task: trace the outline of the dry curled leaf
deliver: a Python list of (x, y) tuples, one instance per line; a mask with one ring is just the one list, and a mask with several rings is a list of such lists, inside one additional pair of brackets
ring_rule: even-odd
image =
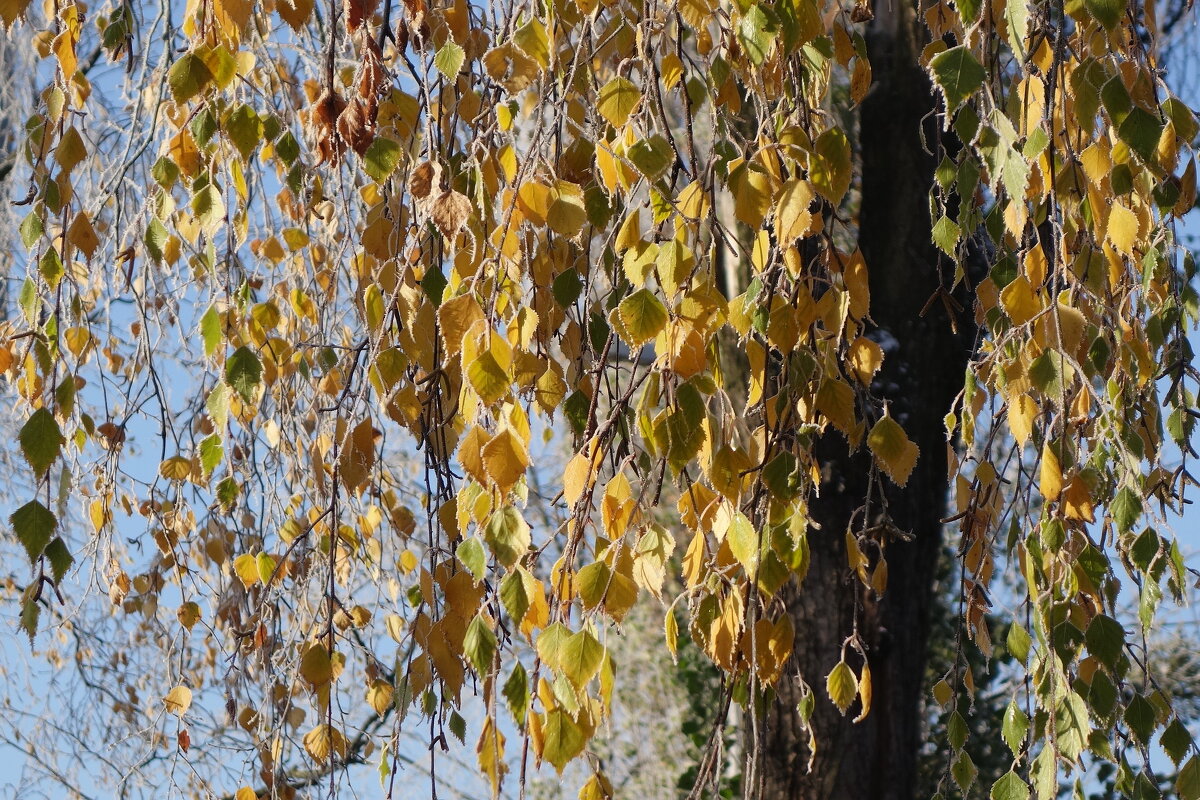
[(359, 30), (374, 11), (376, 4), (375, 0), (344, 0), (344, 9), (347, 28), (352, 33)]
[(355, 96), (344, 108), (337, 119), (337, 136), (347, 145), (361, 156), (365, 153), (375, 139), (375, 120), (377, 105), (373, 96), (368, 100)]
[(468, 219), (472, 208), (470, 202), (466, 196), (454, 190), (450, 190), (442, 193), (433, 203), (431, 209), (431, 218), (434, 224), (446, 239), (452, 239), (456, 236)]
[(345, 142), (341, 140), (337, 128), (337, 123), (346, 103), (339, 93), (326, 88), (312, 104), (307, 112), (307, 123), (308, 133), (315, 143), (319, 154), (318, 165), (325, 163), (337, 164), (345, 148)]
[(426, 161), (416, 167), (410, 176), (409, 183), (409, 191), (415, 201), (419, 204), (424, 204), (431, 196), (434, 190), (440, 188), (441, 166), (435, 162)]

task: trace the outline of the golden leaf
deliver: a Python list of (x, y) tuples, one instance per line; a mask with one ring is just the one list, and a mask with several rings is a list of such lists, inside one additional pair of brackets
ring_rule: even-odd
[(164, 703), (167, 711), (172, 714), (181, 717), (187, 712), (190, 707), (192, 700), (192, 692), (187, 686), (179, 685), (169, 691), (164, 698)]
[(902, 487), (906, 484), (919, 456), (919, 448), (915, 443), (911, 442), (902, 428), (890, 415), (886, 415), (875, 424), (868, 436), (868, 445), (878, 462), (896, 484)]
[(482, 449), (482, 457), (485, 469), (499, 490), (506, 494), (524, 474), (531, 462), (525, 445), (511, 428), (506, 427), (494, 436)]
[(846, 662), (840, 661), (829, 674), (826, 681), (826, 689), (828, 696), (841, 713), (845, 715), (849, 707), (857, 695), (858, 691), (858, 685), (857, 680), (852, 670)]

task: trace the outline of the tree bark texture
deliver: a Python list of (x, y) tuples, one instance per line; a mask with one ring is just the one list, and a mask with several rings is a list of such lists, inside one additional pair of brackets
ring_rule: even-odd
[[(868, 494), (869, 458), (862, 450), (849, 456), (842, 435), (831, 432), (817, 447), (824, 474), (819, 497), (810, 505), (810, 517), (820, 528), (810, 531), (811, 567), (800, 591), (793, 583), (785, 597), (797, 633), (793, 659), (778, 687), (778, 699), (763, 715), (759, 729), (760, 760), (747, 795), (765, 800), (910, 800), (914, 793), (922, 728), (920, 713), (936, 569), (941, 549), (947, 492), (947, 454), (943, 419), (961, 388), (975, 333), (969, 310), (957, 319), (958, 333), (953, 332), (947, 308), (938, 301), (923, 318), (920, 313), (940, 286), (951, 287), (953, 266), (942, 264), (931, 240), (929, 202), (939, 136), (932, 86), (916, 59), (925, 40), (913, 5), (879, 2), (867, 38), (875, 83), (860, 109), (861, 198), (859, 243), (870, 274), (871, 309), (886, 355), (874, 389), (922, 452), (906, 488), (897, 488), (884, 476), (887, 515), (912, 541), (891, 538), (885, 543), (889, 577), (886, 593), (878, 600), (848, 569), (844, 535), (853, 518), (856, 531), (863, 525), (861, 509)], [(873, 700), (869, 717), (856, 725), (857, 702), (843, 718), (825, 694), (825, 678), (840, 659), (845, 639), (856, 630), (872, 672)], [(817, 696), (811, 721), (818, 744), (809, 770), (808, 737), (796, 709), (804, 691), (796, 675), (802, 675)], [(883, 509), (877, 500), (871, 504), (869, 523), (879, 523)], [(862, 660), (848, 650), (848, 659), (857, 674)]]

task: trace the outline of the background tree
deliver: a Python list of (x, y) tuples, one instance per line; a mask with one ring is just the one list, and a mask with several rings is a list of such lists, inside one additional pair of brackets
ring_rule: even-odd
[[(1185, 595), (1183, 556), (1150, 514), (1182, 504), (1196, 403), (1187, 327), (1196, 320), (1195, 265), (1173, 228), (1196, 201), (1196, 116), (1164, 83), (1158, 48), (1183, 9), (1094, 0), (841, 6), (805, 0), (484, 4), (291, 0), (83, 4), (0, 0), (0, 20), (32, 37), (39, 91), (8, 186), (22, 216), (0, 364), (22, 417), (17, 441), (32, 488), (11, 498), (12, 541), (30, 564), (10, 585), (22, 628), (55, 665), (69, 653), (89, 714), (69, 720), (84, 740), (127, 743), (141, 754), (108, 768), (122, 792), (171, 789), (202, 796), (337, 794), (346, 767), (376, 762), (391, 794), (416, 763), (433, 786), (474, 771), (484, 791), (525, 793), (540, 766), (573, 775), (587, 799), (613, 793), (597, 732), (614, 719), (621, 628), (661, 600), (666, 652), (688, 637), (721, 676), (691, 795), (717, 791), (733, 757), (745, 797), (912, 797), (927, 714), (921, 704), (944, 519), (955, 526), (955, 657), (933, 690), (949, 744), (939, 793), (970, 792), (978, 777), (966, 723), (1001, 613), (1016, 689), (988, 755), (1009, 748), (1009, 770), (975, 790), (1000, 799), (1049, 796), (1084, 763), (1110, 763), (1115, 793), (1152, 797), (1160, 788), (1152, 746), (1176, 763), (1179, 796), (1200, 798), (1200, 757), (1144, 646), (1164, 594)], [(997, 573), (1012, 575), (1014, 600), (996, 610)], [(452, 740), (474, 742), (475, 765), (462, 766)]]

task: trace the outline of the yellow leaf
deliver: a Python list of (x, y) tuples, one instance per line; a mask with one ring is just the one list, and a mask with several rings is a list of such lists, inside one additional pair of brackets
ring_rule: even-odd
[(861, 674), (858, 680), (858, 693), (861, 704), (861, 708), (860, 712), (853, 721), (857, 723), (864, 721), (870, 712), (872, 696), (872, 691), (871, 674), (869, 665), (864, 664)]
[(496, 727), (489, 715), (485, 720), (476, 748), (478, 763), (484, 774), (488, 776), (491, 787), (493, 797), (498, 797), (500, 784), (508, 768), (504, 758), (505, 737)]
[(319, 689), (337, 680), (343, 669), (345, 661), (345, 655), (336, 652), (331, 655), (323, 643), (317, 642), (308, 645), (301, 656), (300, 675), (313, 690)]
[(1043, 446), (1040, 473), (1040, 490), (1043, 497), (1046, 501), (1052, 502), (1058, 499), (1062, 491), (1063, 485), (1063, 478), (1059, 459), (1053, 450), (1048, 440)]
[(218, 27), (226, 39), (235, 44), (239, 42), (253, 12), (254, 3), (250, 0), (214, 0), (213, 5), (214, 17)]
[(1022, 274), (1007, 285), (1001, 292), (1000, 299), (1005, 310), (1015, 325), (1021, 325), (1030, 321), (1042, 310), (1042, 306), (1028, 278)]
[(22, 18), (26, 10), (30, 3), (30, 0), (0, 0), (0, 20), (3, 24), (2, 27), (7, 28), (11, 28), (18, 19)]
[(870, 305), (870, 292), (868, 270), (863, 256), (860, 250), (856, 250), (850, 257), (849, 261), (843, 266), (843, 279), (846, 289), (849, 294), (849, 315), (855, 319), (861, 320), (868, 314)]
[(662, 302), (647, 289), (641, 289), (621, 302), (617, 310), (617, 316), (623, 336), (631, 347), (638, 348), (658, 335), (668, 321), (668, 313)]
[(919, 456), (919, 447), (910, 441), (903, 429), (894, 419), (887, 415), (880, 419), (874, 426), (868, 436), (868, 445), (878, 462), (896, 484), (902, 487), (906, 484)]
[(815, 398), (816, 409), (827, 418), (839, 430), (848, 436), (852, 433), (855, 426), (855, 398), (853, 389), (843, 381), (835, 379), (828, 378), (821, 383)]
[(601, 116), (614, 128), (622, 128), (642, 99), (642, 94), (633, 83), (623, 77), (617, 77), (609, 81), (599, 92), (596, 109)]
[(366, 696), (367, 702), (378, 715), (384, 715), (392, 705), (394, 696), (394, 689), (391, 683), (382, 679), (375, 679), (368, 688)]
[(484, 313), (474, 294), (467, 293), (443, 302), (437, 312), (440, 331), (447, 356), (454, 357), (462, 350), (463, 339), (476, 323), (484, 320)]
[(810, 178), (815, 189), (835, 208), (839, 206), (849, 187), (852, 175), (852, 167), (849, 141), (843, 131), (837, 127), (831, 127), (819, 136), (816, 143), (810, 164)]
[(481, 428), (477, 426), (473, 426), (464, 438), (458, 450), (458, 458), (461, 465), (470, 477), (482, 486), (487, 484), (487, 473), (483, 464), (482, 450), (488, 439), (487, 433)]
[(1069, 519), (1079, 520), (1090, 523), (1095, 521), (1094, 505), (1091, 496), (1089, 487), (1081, 475), (1075, 474), (1062, 490), (1061, 501), (1064, 515)]
[(493, 437), (482, 449), (482, 456), (485, 470), (502, 493), (507, 493), (524, 474), (526, 469), (531, 464), (525, 445), (512, 429), (506, 427)]
[(678, 623), (673, 607), (666, 612), (664, 623), (664, 630), (666, 645), (672, 657), (673, 663), (678, 663), (677, 653)]
[(1119, 203), (1114, 203), (1110, 210), (1107, 228), (1107, 237), (1117, 251), (1127, 256), (1133, 256), (1136, 243), (1139, 239), (1139, 222), (1137, 214)]
[(233, 567), (235, 572), (243, 584), (247, 589), (257, 583), (260, 579), (256, 556), (252, 554), (244, 554), (237, 557), (234, 561)]
[(578, 185), (564, 181), (558, 181), (551, 195), (551, 201), (545, 213), (546, 224), (550, 229), (563, 236), (570, 238), (576, 236), (582, 229), (587, 220), (582, 190)]
[(312, 13), (315, 5), (314, 0), (276, 0), (276, 11), (279, 15), (293, 30), (298, 31), (303, 27)]
[(673, 51), (664, 56), (660, 64), (660, 73), (662, 77), (662, 85), (664, 89), (670, 90), (678, 83), (682, 76), (683, 72), (683, 65), (678, 56)]
[(858, 692), (857, 680), (851, 668), (844, 661), (840, 661), (828, 675), (826, 683), (826, 691), (831, 700), (844, 716)]
[(794, 179), (785, 184), (777, 202), (775, 213), (775, 222), (777, 238), (783, 246), (791, 245), (795, 240), (809, 235), (814, 230), (814, 216), (810, 210), (810, 206), (816, 195), (810, 183), (802, 179)]
[(703, 186), (699, 181), (692, 181), (679, 195), (677, 199), (677, 206), (680, 214), (685, 218), (691, 220), (702, 220), (707, 217), (710, 206), (708, 198)]
[(89, 258), (94, 254), (100, 243), (89, 217), (85, 212), (76, 213), (67, 234), (68, 241), (82, 252)]
[(192, 701), (192, 692), (187, 686), (179, 685), (170, 690), (164, 698), (164, 703), (168, 712), (181, 717), (188, 711)]
[(239, 788), (235, 795), (235, 800), (258, 800), (258, 796), (252, 788), (248, 786), (244, 786)]
[(192, 463), (190, 459), (182, 456), (175, 456), (162, 462), (159, 468), (159, 474), (168, 480), (175, 481), (182, 481), (188, 478), (191, 472)]
[(189, 630), (201, 619), (201, 614), (200, 609), (197, 603), (189, 601), (181, 605), (177, 613), (177, 617), (182, 625)]
[(303, 739), (304, 748), (313, 759), (319, 762), (324, 762), (334, 755), (339, 758), (344, 758), (348, 747), (348, 743), (341, 731), (326, 724), (321, 724), (307, 733)]
[(849, 358), (849, 364), (856, 379), (865, 386), (870, 384), (876, 372), (880, 369), (884, 355), (881, 346), (877, 343), (865, 337), (859, 337), (850, 345)]
[(592, 461), (583, 453), (578, 453), (569, 461), (564, 473), (563, 486), (563, 495), (568, 507), (573, 508), (579, 499), (594, 481), (595, 477), (592, 467)]
[(1007, 413), (1007, 417), (1010, 430), (1018, 445), (1022, 447), (1027, 443), (1032, 433), (1034, 420), (1039, 411), (1036, 401), (1024, 393), (1010, 400)]

